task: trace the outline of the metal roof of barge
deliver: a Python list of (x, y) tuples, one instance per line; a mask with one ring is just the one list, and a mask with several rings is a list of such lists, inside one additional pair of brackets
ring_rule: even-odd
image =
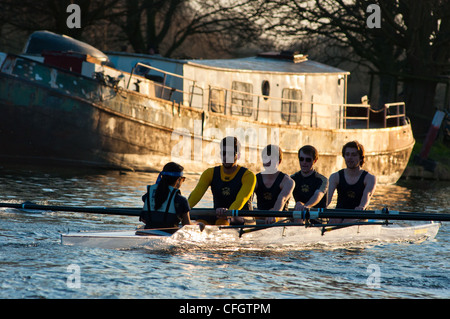
[(311, 60), (307, 60), (302, 62), (296, 63), (290, 60), (254, 56), (254, 57), (239, 58), (233, 59), (216, 59), (194, 60), (186, 60), (186, 63), (190, 65), (221, 70), (247, 72), (267, 72), (274, 73), (297, 74), (327, 74), (331, 73), (342, 74), (350, 74), (349, 72)]
[[(178, 60), (151, 55), (122, 53), (114, 52), (115, 55), (132, 56), (177, 63), (224, 71), (238, 72), (263, 72), (283, 74), (350, 74), (349, 72), (331, 66), (307, 59), (306, 55), (299, 54), (298, 52), (284, 51), (279, 52), (269, 52), (261, 53), (257, 56), (241, 58), (225, 59), (192, 59)], [(41, 54), (43, 50), (71, 51), (88, 54), (108, 63), (109, 59), (106, 54), (88, 44), (67, 36), (57, 34), (47, 31), (36, 31), (30, 35), (25, 48), (24, 53), (33, 54)]]
[(150, 55), (138, 53), (116, 52), (107, 52), (107, 54), (117, 56), (124, 56), (133, 57), (158, 61), (163, 61), (180, 64), (186, 64), (197, 67), (234, 72), (264, 72), (295, 75), (293, 74), (345, 74), (349, 76), (350, 72), (321, 63), (316, 61), (310, 60), (303, 61), (299, 63), (295, 63), (290, 60), (256, 56), (242, 58), (222, 59), (176, 59), (164, 57), (157, 55)]

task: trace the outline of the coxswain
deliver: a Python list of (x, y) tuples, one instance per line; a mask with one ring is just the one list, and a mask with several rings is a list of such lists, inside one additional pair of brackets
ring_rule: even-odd
[[(167, 232), (175, 232), (178, 228), (179, 222), (183, 225), (188, 225), (195, 224), (191, 221), (189, 212), (190, 208), (189, 204), (186, 198), (181, 195), (180, 188), (185, 179), (183, 172), (184, 168), (180, 165), (173, 162), (168, 162), (160, 173), (155, 184), (147, 186), (147, 193), (141, 198), (144, 202), (143, 210), (140, 217), (140, 221), (145, 222), (145, 229), (165, 228)], [(204, 225), (200, 224), (201, 230)]]

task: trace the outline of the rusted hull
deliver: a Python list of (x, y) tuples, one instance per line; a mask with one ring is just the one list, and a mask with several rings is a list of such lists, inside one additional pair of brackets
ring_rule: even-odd
[[(342, 145), (351, 140), (358, 140), (366, 147), (366, 168), (377, 176), (380, 183), (395, 183), (400, 177), (408, 162), (414, 142), (410, 125), (380, 129), (346, 129), (332, 130), (283, 125), (274, 125), (237, 119), (230, 116), (213, 114), (160, 99), (125, 90), (119, 92), (92, 79), (77, 77), (77, 85), (83, 86), (82, 95), (7, 74), (0, 74), (0, 156), (3, 161), (51, 162), (133, 170), (160, 170), (167, 161), (176, 161), (183, 165), (187, 171), (198, 172), (218, 162), (218, 142), (224, 137), (231, 134), (239, 136), (243, 146), (242, 164), (257, 172), (261, 170), (260, 153), (263, 147), (269, 143), (279, 143), (284, 151), (284, 157), (280, 169), (287, 173), (293, 173), (299, 169), (297, 151), (304, 144), (314, 145), (320, 152), (317, 170), (327, 176), (345, 166), (341, 153)], [(67, 74), (69, 83), (75, 75)]]

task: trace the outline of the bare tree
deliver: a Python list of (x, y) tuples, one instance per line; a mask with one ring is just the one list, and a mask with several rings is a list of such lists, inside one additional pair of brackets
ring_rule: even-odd
[[(232, 51), (251, 42), (256, 43), (263, 31), (256, 22), (268, 12), (267, 2), (263, 0), (239, 0), (227, 1), (205, 0), (47, 0), (36, 1), (32, 0), (24, 0), (20, 2), (13, 0), (1, 0), (0, 5), (0, 32), (2, 26), (11, 31), (7, 38), (3, 32), (3, 42), (14, 40), (16, 31), (24, 32), (28, 34), (36, 30), (48, 30), (56, 33), (65, 34), (84, 41), (105, 50), (116, 49), (130, 46), (134, 52), (145, 53), (158, 52), (165, 56), (170, 57), (176, 54), (180, 55), (179, 48), (188, 43), (193, 47), (198, 47), (198, 43), (193, 42), (199, 40), (228, 48)], [(71, 29), (67, 27), (67, 6), (74, 2), (81, 7), (81, 28)], [(187, 55), (189, 48), (181, 55)]]
[(0, 19), (4, 24), (8, 24), (19, 30), (24, 30), (30, 32), (37, 30), (48, 30), (56, 33), (65, 34), (77, 38), (81, 38), (83, 32), (91, 26), (108, 19), (112, 20), (116, 14), (111, 9), (121, 0), (82, 0), (76, 1), (81, 10), (81, 28), (68, 28), (67, 23), (68, 14), (67, 7), (75, 1), (67, 0), (39, 0), (41, 1), (27, 0), (18, 1), (10, 0), (2, 0), (0, 3)]
[(127, 0), (122, 3), (123, 18), (115, 21), (123, 30), (135, 52), (145, 53), (154, 52), (159, 52), (164, 56), (170, 57), (187, 39), (199, 34), (224, 37), (235, 43), (237, 37), (242, 42), (252, 39), (256, 39), (260, 36), (261, 30), (254, 22), (261, 12), (261, 6), (254, 5), (256, 0), (232, 1), (226, 5), (224, 1), (204, 0)]
[[(380, 104), (396, 98), (394, 94), (397, 80), (404, 81), (403, 99), (406, 103), (409, 116), (415, 119), (415, 130), (424, 126), (427, 130), (430, 119), (434, 113), (434, 98), (439, 77), (450, 74), (450, 0), (429, 0), (425, 1), (409, 0), (356, 0), (352, 1), (338, 0), (275, 0), (278, 4), (278, 12), (284, 16), (270, 27), (275, 32), (295, 37), (319, 36), (327, 39), (331, 44), (343, 48), (351, 48), (351, 54), (344, 57), (366, 66), (380, 76)], [(380, 23), (379, 27), (370, 27), (367, 22), (376, 12), (370, 10), (369, 5), (378, 5)]]

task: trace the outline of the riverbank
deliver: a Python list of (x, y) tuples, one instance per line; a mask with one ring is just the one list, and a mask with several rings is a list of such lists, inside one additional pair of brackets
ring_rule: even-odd
[(401, 178), (406, 179), (435, 180), (450, 181), (450, 148), (442, 142), (435, 142), (430, 151), (428, 161), (435, 161), (436, 165), (433, 171), (426, 169), (426, 167), (419, 165), (415, 162), (415, 157), (418, 156), (422, 148), (422, 142), (418, 141), (415, 145), (412, 152), (409, 162)]

